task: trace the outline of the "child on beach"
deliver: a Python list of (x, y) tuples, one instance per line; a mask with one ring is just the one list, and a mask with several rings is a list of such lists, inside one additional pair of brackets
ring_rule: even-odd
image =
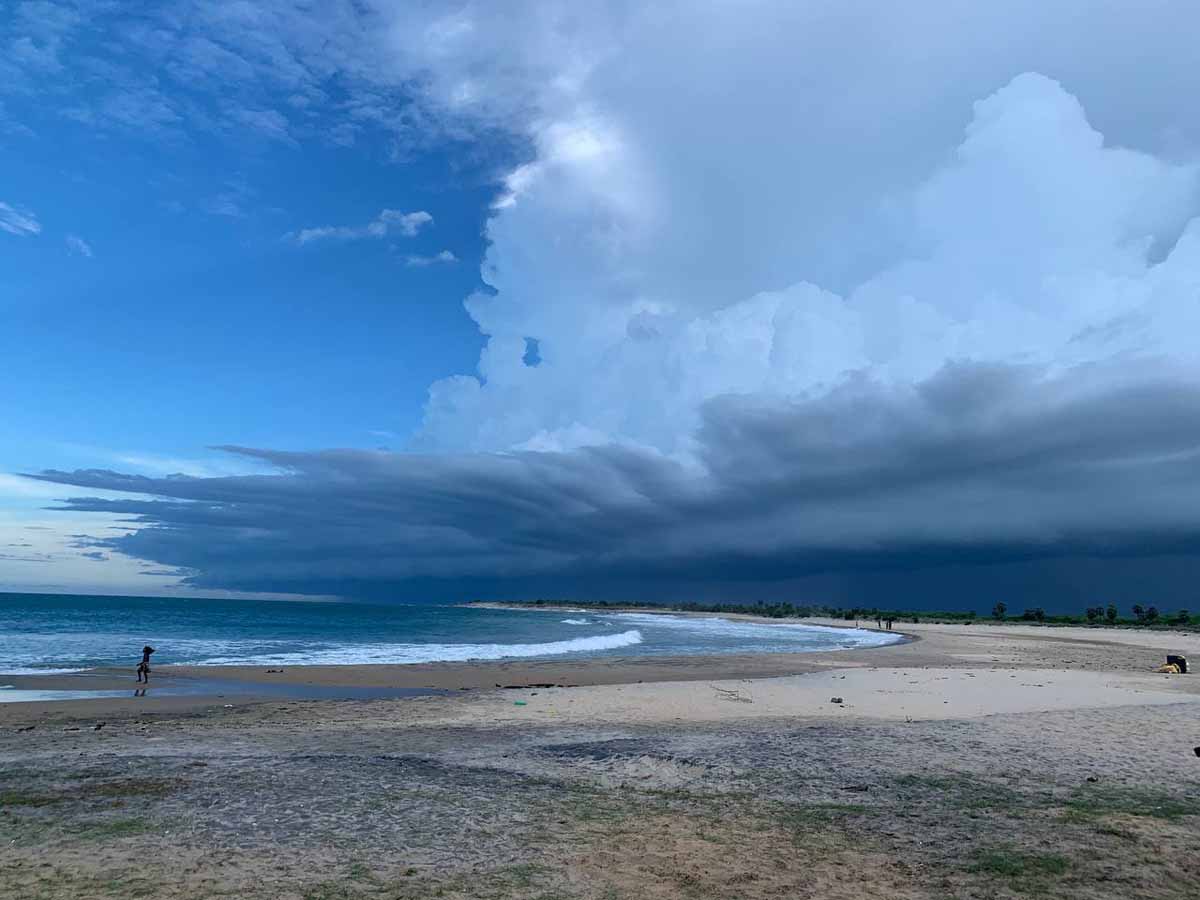
[(155, 649), (147, 645), (143, 647), (143, 656), (141, 661), (137, 667), (137, 682), (148, 684), (150, 669), (149, 663), (150, 655), (155, 652)]

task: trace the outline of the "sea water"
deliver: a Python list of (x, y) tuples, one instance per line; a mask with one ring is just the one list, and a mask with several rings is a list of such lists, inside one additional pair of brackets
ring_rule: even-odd
[(714, 616), (477, 607), (443, 605), (109, 597), (105, 596), (0, 594), (0, 674), (46, 674), (106, 666), (133, 666), (146, 643), (156, 648), (153, 664), (288, 666), (340, 664), (391, 664), (504, 659), (582, 659), (598, 657), (823, 651), (877, 646), (902, 640), (899, 636), (863, 630), (823, 628), (793, 623), (757, 623)]

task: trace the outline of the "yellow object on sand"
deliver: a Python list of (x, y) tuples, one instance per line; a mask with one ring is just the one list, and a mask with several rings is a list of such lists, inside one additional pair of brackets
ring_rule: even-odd
[(1180, 674), (1181, 672), (1180, 667), (1175, 664), (1165, 664), (1158, 667), (1155, 671), (1156, 673), (1167, 674)]

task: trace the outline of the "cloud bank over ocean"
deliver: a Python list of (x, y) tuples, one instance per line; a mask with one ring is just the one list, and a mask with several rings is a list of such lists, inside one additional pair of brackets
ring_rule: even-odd
[[(422, 122), (424, 140), (505, 140), (526, 149), (497, 192), (483, 274), (493, 291), (468, 297), (465, 308), (487, 340), (477, 369), (432, 384), (423, 424), (404, 451), (229, 449), (278, 468), (279, 475), (145, 478), (104, 471), (44, 472), (43, 480), (155, 499), (70, 499), (66, 510), (133, 515), (140, 527), (104, 548), (178, 569), (197, 587), (317, 593), (510, 595), (533, 589), (598, 597), (652, 583), (665, 594), (687, 594), (706, 583), (753, 593), (858, 573), (886, 592), (885, 573), (1090, 559), (1193, 558), (1200, 533), (1200, 346), (1200, 131), (1181, 111), (1200, 64), (1181, 61), (1179, 16), (1197, 20), (1190, 6), (1088, 13), (1088, 42), (1077, 41), (1082, 4), (1010, 4), (1000, 11), (947, 1), (915, 10), (855, 2), (830, 10), (761, 3), (639, 7), (629, 4), (378, 7), (371, 35), (340, 27), (329, 40), (326, 61), (354, 84), (404, 85), (406, 123)], [(283, 17), (293, 59), (313, 73), (317, 22)]]

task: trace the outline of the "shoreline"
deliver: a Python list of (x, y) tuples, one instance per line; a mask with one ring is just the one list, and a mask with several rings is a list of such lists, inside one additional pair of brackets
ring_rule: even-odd
[[(89, 692), (0, 703), (0, 725), (59, 716), (126, 716), (149, 712), (191, 713), (238, 704), (308, 701), (383, 701), (433, 695), (517, 696), (523, 691), (613, 691), (662, 685), (664, 702), (677, 702), (700, 682), (736, 685), (793, 679), (793, 687), (816, 681), (818, 676), (867, 669), (884, 691), (905, 672), (971, 670), (976, 673), (1003, 671), (1077, 670), (1154, 679), (1153, 670), (1170, 653), (1182, 653), (1200, 661), (1200, 635), (1104, 631), (1088, 628), (1047, 630), (1037, 626), (1012, 625), (1003, 629), (973, 625), (907, 624), (899, 642), (873, 647), (809, 652), (660, 656), (608, 657), (546, 660), (524, 659), (408, 664), (337, 665), (276, 667), (163, 665), (155, 668), (146, 696), (133, 696), (137, 686), (130, 668), (99, 668), (76, 674), (0, 676), (9, 690)], [(1200, 693), (1200, 678), (1172, 678), (1171, 690)], [(820, 619), (798, 623), (832, 627)], [(775, 689), (763, 684), (759, 693)], [(1158, 683), (1140, 686), (1157, 690)]]
[[(377, 699), (404, 694), (508, 688), (529, 685), (575, 686), (724, 678), (769, 678), (821, 670), (828, 665), (814, 662), (811, 658), (895, 647), (921, 639), (917, 636), (897, 631), (803, 622), (781, 623), (775, 619), (749, 614), (697, 615), (701, 617), (775, 625), (788, 624), (824, 629), (870, 631), (892, 637), (890, 643), (833, 650), (814, 649), (794, 652), (760, 652), (610, 656), (516, 657), (445, 662), (289, 665), (221, 665), (163, 664), (155, 667), (147, 697), (132, 696), (142, 686), (130, 680), (131, 667), (100, 666), (72, 671), (0, 673), (0, 710), (17, 703), (95, 702), (122, 699), (116, 692), (129, 690), (131, 699), (165, 701), (178, 708), (233, 696), (243, 699)], [(459, 606), (520, 610), (513, 606), (479, 603)], [(659, 611), (647, 608), (645, 612), (676, 616), (693, 615), (682, 611)], [(539, 607), (550, 614), (575, 610), (570, 607)]]

